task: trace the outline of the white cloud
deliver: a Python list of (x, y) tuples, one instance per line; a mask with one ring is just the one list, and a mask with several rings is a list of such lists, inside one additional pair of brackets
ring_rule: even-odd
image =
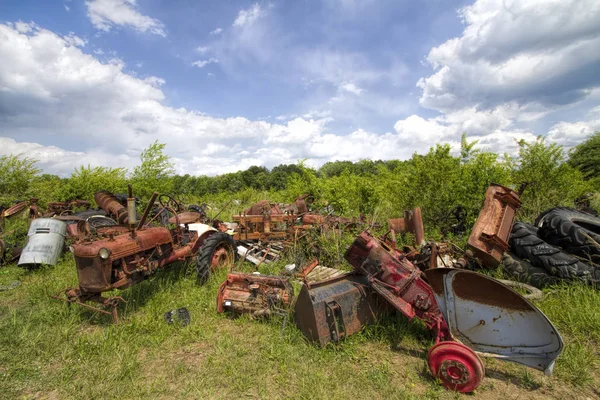
[(222, 33), (223, 31), (223, 29), (221, 28), (217, 28), (215, 29), (208, 34), (213, 35), (218, 35)]
[(212, 57), (206, 60), (198, 60), (194, 62), (192, 62), (192, 65), (198, 67), (198, 68), (202, 68), (209, 64), (213, 63), (217, 63), (220, 61), (217, 59)]
[(201, 54), (204, 54), (210, 51), (210, 47), (204, 46), (200, 46), (196, 48), (196, 51)]
[(9, 62), (0, 63), (0, 102), (8, 106), (1, 110), (2, 132), (11, 138), (5, 138), (0, 150), (2, 154), (25, 152), (29, 155), (42, 160), (44, 169), (48, 172), (65, 175), (71, 173), (73, 167), (83, 164), (122, 166), (129, 168), (136, 163), (140, 151), (157, 139), (167, 144), (167, 153), (177, 160), (178, 171), (195, 174), (214, 174), (246, 168), (254, 164), (272, 166), (282, 163), (293, 163), (305, 157), (317, 164), (337, 158), (336, 147), (325, 150), (321, 146), (335, 145), (344, 150), (338, 156), (354, 159), (380, 155), (365, 149), (365, 143), (352, 144), (352, 140), (364, 140), (362, 135), (338, 136), (326, 132), (327, 119), (314, 119), (297, 118), (284, 124), (274, 124), (264, 121), (252, 121), (242, 117), (216, 118), (191, 110), (169, 107), (163, 104), (165, 97), (161, 89), (165, 82), (157, 77), (138, 78), (125, 72), (123, 64), (118, 58), (111, 63), (102, 63), (65, 38), (43, 29), (22, 33), (7, 25), (0, 25), (0, 58)]
[(591, 110), (588, 114), (588, 119), (584, 121), (570, 122), (562, 121), (557, 123), (551, 127), (548, 134), (548, 138), (552, 141), (568, 147), (572, 147), (586, 140), (591, 135), (596, 132), (600, 131), (600, 105)]
[(532, 132), (514, 127), (512, 116), (518, 110), (508, 107), (500, 107), (493, 110), (479, 111), (474, 108), (465, 109), (437, 117), (425, 119), (417, 115), (412, 115), (407, 118), (396, 122), (394, 128), (402, 144), (419, 152), (425, 151), (436, 144), (441, 142), (450, 143), (456, 152), (459, 148), (461, 134), (466, 133), (470, 140), (479, 140), (477, 147), (500, 154), (504, 153), (515, 154), (518, 150), (516, 141), (522, 139), (529, 141), (535, 140), (536, 136)]
[[(137, 163), (139, 152), (157, 139), (167, 144), (166, 152), (174, 159), (178, 173), (214, 175), (243, 169), (253, 165), (273, 166), (306, 158), (311, 166), (337, 160), (408, 158), (416, 151), (421, 152), (440, 142), (449, 142), (457, 146), (462, 132), (467, 132), (471, 139), (479, 139), (481, 146), (499, 152), (516, 152), (515, 138), (534, 139), (534, 134), (517, 126), (520, 120), (534, 120), (546, 112), (544, 107), (512, 101), (492, 108), (464, 107), (438, 117), (424, 118), (414, 115), (397, 121), (392, 132), (381, 134), (362, 129), (334, 133), (330, 127), (332, 109), (316, 107), (302, 115), (279, 116), (276, 123), (239, 117), (218, 118), (193, 110), (168, 106), (162, 88), (167, 83), (159, 77), (138, 77), (125, 71), (124, 62), (115, 57), (104, 63), (82, 50), (82, 43), (69, 36), (61, 36), (31, 24), (0, 25), (0, 86), (0, 129), (5, 138), (0, 139), (0, 154), (25, 153), (42, 161), (42, 166), (47, 172), (68, 175), (74, 167), (83, 164), (132, 167)], [(323, 56), (329, 69), (320, 76), (316, 70), (311, 76), (334, 85), (342, 102), (358, 101), (369, 102), (373, 109), (382, 107), (371, 95), (372, 90), (365, 90), (358, 95), (340, 86), (350, 83), (358, 90), (370, 82), (378, 82), (377, 73), (361, 71), (362, 66), (371, 64), (357, 55), (350, 57), (362, 62), (352, 66), (349, 73), (338, 68), (347, 58), (336, 53), (332, 56)], [(559, 130), (566, 131), (567, 125), (561, 125)], [(590, 115), (590, 122), (598, 118)]]
[(70, 10), (70, 7), (65, 4), (64, 3), (64, 7), (67, 12), (71, 11)]
[(87, 15), (95, 28), (102, 31), (108, 32), (115, 26), (123, 27), (127, 26), (132, 28), (139, 32), (147, 32), (165, 37), (167, 34), (164, 25), (158, 20), (142, 14), (137, 9), (136, 0), (87, 0), (85, 3), (87, 7)]
[(353, 83), (344, 83), (339, 87), (345, 91), (352, 93), (356, 95), (360, 95), (363, 91), (364, 90), (358, 87)]
[(600, 23), (600, 2), (593, 0), (477, 0), (473, 5), (465, 7), (458, 12), (466, 26), (461, 37), (449, 40), (439, 46), (432, 48), (426, 59), (433, 67), (436, 73), (419, 81), (418, 86), (424, 91), (419, 101), (425, 107), (447, 112), (474, 106), (491, 108), (514, 100), (523, 105), (533, 101), (551, 108), (578, 101), (588, 96), (591, 88), (600, 86), (598, 70), (600, 63)]
[(251, 25), (258, 19), (265, 16), (267, 12), (257, 3), (256, 3), (246, 10), (240, 10), (232, 26), (237, 27), (242, 27), (246, 26)]

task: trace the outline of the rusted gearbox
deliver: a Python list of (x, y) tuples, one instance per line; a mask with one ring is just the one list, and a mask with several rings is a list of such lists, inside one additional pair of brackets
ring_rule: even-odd
[(237, 314), (248, 314), (254, 317), (267, 317), (273, 314), (286, 314), (293, 299), (293, 288), (287, 278), (275, 276), (267, 276), (251, 274), (237, 273), (230, 273), (227, 277), (226, 281), (221, 284), (218, 291), (217, 304), (217, 312), (222, 313), (226, 311), (230, 311)]
[(392, 307), (371, 288), (366, 277), (353, 274), (347, 274), (343, 276), (312, 284), (305, 282), (296, 301), (294, 309), (294, 319), (297, 326), (307, 338), (324, 346), (331, 342), (337, 343), (346, 337), (358, 332), (366, 325), (374, 322), (383, 316), (391, 313)]

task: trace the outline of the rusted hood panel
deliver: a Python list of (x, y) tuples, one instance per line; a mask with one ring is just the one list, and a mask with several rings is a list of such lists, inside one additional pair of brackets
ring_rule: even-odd
[(110, 238), (91, 242), (85, 242), (73, 244), (73, 252), (76, 257), (83, 257), (88, 258), (97, 256), (100, 249), (105, 248), (111, 251), (110, 260), (113, 260), (133, 255), (139, 252), (151, 249), (163, 244), (172, 243), (172, 238), (168, 229), (160, 227), (155, 227), (137, 231), (134, 239), (129, 232), (116, 236), (111, 240)]

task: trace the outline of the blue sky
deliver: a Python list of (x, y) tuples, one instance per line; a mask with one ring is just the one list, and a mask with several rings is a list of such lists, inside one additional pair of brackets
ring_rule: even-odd
[(457, 147), (462, 131), (480, 142), (481, 147), (501, 152), (515, 153), (515, 140), (544, 136), (569, 148), (600, 127), (600, 5), (594, 0), (484, 0), (455, 2), (436, 0), (404, 1), (370, 0), (276, 1), (108, 0), (28, 1), (4, 0), (0, 8), (0, 154), (25, 154), (38, 160), (45, 171), (67, 176), (78, 164), (135, 167), (140, 151), (155, 140), (162, 141), (180, 173), (213, 175), (259, 165), (270, 167), (303, 159), (315, 167), (332, 160), (407, 158), (442, 141)]

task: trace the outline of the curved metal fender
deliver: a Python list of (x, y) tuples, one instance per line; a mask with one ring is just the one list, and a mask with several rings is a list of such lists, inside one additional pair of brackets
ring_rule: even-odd
[(484, 357), (491, 357), (522, 364), (543, 371), (547, 376), (552, 373), (556, 359), (562, 351), (563, 343), (561, 336), (549, 319), (534, 305), (518, 293), (491, 277), (470, 271), (447, 268), (438, 268), (425, 271), (426, 277), (433, 290), (440, 309), (445, 318), (452, 336)]

